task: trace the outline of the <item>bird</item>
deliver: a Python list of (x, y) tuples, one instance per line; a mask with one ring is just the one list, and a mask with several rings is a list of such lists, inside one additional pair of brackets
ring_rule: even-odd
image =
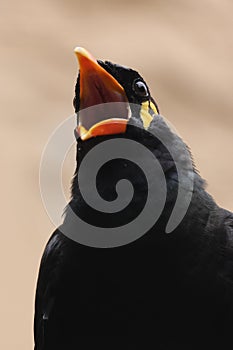
[[(146, 82), (138, 72), (131, 68), (107, 61), (97, 60), (84, 48), (76, 47), (75, 52), (79, 62), (79, 70), (73, 103), (77, 119), (75, 133), (77, 140), (77, 163), (71, 189), (71, 199), (66, 210), (63, 224), (54, 231), (46, 246), (41, 260), (36, 290), (34, 325), (34, 350), (76, 349), (91, 346), (106, 346), (110, 349), (139, 347), (159, 349), (226, 349), (232, 346), (233, 312), (233, 214), (229, 211), (219, 207), (206, 190), (206, 185), (195, 166), (190, 150), (162, 116)], [(143, 171), (132, 160), (121, 157), (106, 162), (96, 175), (96, 186), (101, 197), (108, 205), (117, 198), (116, 184), (124, 178), (131, 182), (134, 190), (131, 202), (117, 212), (99, 212), (85, 201), (79, 181), (79, 172), (86, 156), (98, 146), (108, 147), (108, 142), (115, 141), (124, 148), (124, 140), (131, 142), (129, 145), (139, 158), (136, 145), (141, 145), (149, 151), (143, 160), (150, 169), (152, 180), (156, 177), (150, 164), (151, 155), (157, 159), (162, 170), (167, 191), (163, 209), (155, 223), (146, 231), (133, 238), (126, 244), (111, 246), (107, 237), (111, 227), (122, 227), (139, 216), (147, 202), (149, 188)], [(107, 243), (101, 247), (93, 244), (84, 244), (66, 234), (66, 229), (76, 230), (72, 213), (94, 227), (105, 228)], [(183, 184), (184, 196), (192, 194), (185, 215), (170, 234), (165, 231), (176, 202), (179, 191), (179, 181)], [(85, 190), (90, 192), (88, 180), (91, 168), (86, 170), (84, 181)], [(154, 217), (156, 210), (155, 206), (148, 215), (149, 219)], [(166, 135), (166, 145), (157, 135)], [(190, 157), (190, 162), (183, 155), (185, 151)], [(187, 184), (193, 184), (190, 192)], [(178, 158), (179, 165), (173, 158)], [(182, 167), (180, 174), (178, 166)]]

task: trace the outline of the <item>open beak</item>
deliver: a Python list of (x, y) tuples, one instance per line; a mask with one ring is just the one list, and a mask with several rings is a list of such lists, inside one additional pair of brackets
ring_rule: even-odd
[(97, 61), (88, 51), (83, 48), (77, 47), (74, 51), (78, 58), (80, 69), (80, 99), (79, 122), (77, 127), (77, 131), (83, 141), (84, 140), (97, 136), (114, 134), (125, 133), (129, 117), (129, 109), (128, 100), (125, 92), (123, 88), (112, 75), (99, 65)]

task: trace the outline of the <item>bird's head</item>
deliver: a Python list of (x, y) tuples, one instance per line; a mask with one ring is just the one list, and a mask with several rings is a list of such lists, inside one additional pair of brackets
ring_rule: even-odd
[[(75, 52), (79, 62), (79, 72), (75, 89), (74, 107), (77, 118), (77, 126), (75, 130), (77, 141), (77, 166), (72, 185), (72, 193), (71, 208), (85, 221), (96, 227), (119, 227), (125, 225), (137, 218), (142, 218), (141, 213), (147, 212), (146, 218), (143, 222), (149, 223), (152, 218), (154, 221), (155, 208), (162, 211), (162, 225), (165, 225), (172, 211), (176, 220), (175, 204), (181, 214), (185, 213), (192, 194), (193, 172), (192, 160), (185, 144), (170, 125), (160, 116), (158, 107), (150, 92), (148, 85), (136, 70), (106, 61), (96, 60), (89, 52), (82, 48), (76, 48)], [(152, 205), (150, 209), (146, 209), (148, 204)]]
[[(133, 69), (106, 61), (96, 60), (88, 51), (83, 48), (77, 47), (75, 51), (79, 64), (79, 72), (75, 89), (75, 95), (73, 103), (77, 117), (77, 125), (75, 133), (78, 142), (77, 151), (77, 165), (78, 167), (88, 152), (97, 145), (102, 142), (111, 139), (127, 139), (136, 141), (151, 151), (159, 161), (165, 173), (170, 170), (176, 167), (168, 149), (177, 149), (178, 154), (183, 146), (182, 140), (177, 137), (159, 114), (158, 105), (152, 97), (148, 85), (139, 73)], [(123, 173), (116, 161), (114, 168), (120, 177)], [(136, 156), (138, 151), (134, 151)]]
[(133, 69), (106, 61), (96, 60), (89, 52), (82, 48), (78, 47), (75, 50), (79, 63), (79, 74), (75, 90), (74, 107), (78, 117), (77, 135), (84, 141), (94, 137), (110, 135), (126, 134), (129, 124), (135, 124), (147, 130), (149, 127), (154, 115), (159, 113), (157, 105), (151, 95), (148, 86), (142, 77)]

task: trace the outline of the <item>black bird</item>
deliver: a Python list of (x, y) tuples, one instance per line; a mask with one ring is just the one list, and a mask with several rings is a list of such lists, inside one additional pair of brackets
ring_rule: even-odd
[[(35, 350), (82, 349), (93, 343), (95, 347), (108, 345), (108, 349), (121, 348), (130, 349), (139, 344), (144, 349), (225, 349), (233, 347), (233, 214), (219, 207), (205, 189), (205, 183), (184, 153), (190, 154), (184, 143), (166, 123), (162, 117), (145, 81), (135, 70), (106, 61), (96, 61), (85, 49), (77, 48), (76, 53), (79, 59), (80, 70), (75, 89), (74, 107), (78, 117), (77, 135), (77, 166), (72, 185), (72, 197), (65, 214), (64, 224), (55, 231), (47, 244), (41, 262), (36, 293), (34, 330), (35, 338)], [(147, 202), (149, 188), (143, 171), (130, 159), (119, 158), (106, 162), (97, 174), (96, 185), (100, 196), (109, 204), (117, 198), (116, 185), (119, 180), (126, 179), (132, 183), (134, 190), (131, 202), (117, 213), (103, 213), (96, 210), (84, 200), (78, 178), (80, 166), (89, 152), (106, 141), (117, 140), (122, 143), (124, 139), (136, 142), (146, 148), (159, 162), (164, 174), (167, 192), (163, 210), (157, 221), (140, 237), (127, 244), (116, 247), (107, 244), (100, 248), (79, 243), (79, 231), (76, 238), (65, 234), (70, 230), (74, 233), (76, 228), (72, 213), (76, 213), (82, 220), (96, 227), (110, 228), (125, 225), (139, 216)], [(184, 217), (170, 234), (165, 233), (177, 199), (180, 184), (184, 187), (184, 205), (188, 195), (192, 193)], [(166, 145), (155, 134), (165, 135)], [(150, 155), (143, 160), (148, 166), (151, 159)], [(156, 207), (148, 215), (149, 219), (155, 215)], [(90, 191), (88, 179), (86, 185), (85, 191)], [(194, 187), (190, 190), (189, 185), (192, 181)], [(92, 172), (91, 168), (86, 170), (86, 174)], [(91, 108), (98, 105), (99, 110)]]

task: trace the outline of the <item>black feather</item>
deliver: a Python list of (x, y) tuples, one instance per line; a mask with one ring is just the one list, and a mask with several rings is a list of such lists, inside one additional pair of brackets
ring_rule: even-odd
[[(119, 179), (126, 178), (134, 185), (135, 193), (132, 203), (119, 214), (106, 214), (100, 215), (87, 205), (81, 196), (77, 178), (78, 169), (83, 158), (96, 144), (108, 139), (125, 137), (142, 143), (157, 157), (165, 174), (168, 192), (165, 208), (159, 220), (144, 236), (128, 245), (110, 249), (100, 249), (84, 246), (68, 239), (57, 229), (47, 244), (41, 263), (37, 286), (35, 320), (35, 350), (78, 349), (93, 339), (96, 347), (107, 343), (109, 349), (118, 348), (130, 348), (141, 343), (144, 348), (165, 349), (227, 349), (232, 342), (233, 316), (233, 214), (219, 207), (205, 190), (205, 183), (193, 166), (194, 186), (191, 203), (183, 220), (171, 235), (165, 234), (165, 228), (176, 199), (178, 187), (177, 170), (173, 159), (167, 148), (147, 131), (137, 127), (141, 123), (134, 113), (134, 123), (128, 127), (126, 134), (98, 137), (84, 141), (78, 140), (77, 157), (77, 169), (73, 181), (71, 207), (84, 220), (96, 225), (109, 227), (132, 220), (142, 209), (147, 197), (147, 189), (143, 173), (129, 161), (121, 159), (106, 164), (97, 178), (97, 187), (102, 197), (108, 201), (116, 197), (115, 185)], [(100, 65), (116, 78), (124, 88), (130, 102), (141, 103), (131, 89), (132, 81), (141, 76), (133, 70), (106, 62), (99, 61)], [(181, 139), (171, 131), (160, 116), (155, 116), (150, 128), (163, 128), (169, 135), (170, 146), (176, 149), (177, 154), (185, 147)], [(79, 79), (76, 86), (75, 109), (79, 110)], [(69, 212), (64, 220), (69, 223)], [(188, 169), (184, 176), (189, 176)]]

